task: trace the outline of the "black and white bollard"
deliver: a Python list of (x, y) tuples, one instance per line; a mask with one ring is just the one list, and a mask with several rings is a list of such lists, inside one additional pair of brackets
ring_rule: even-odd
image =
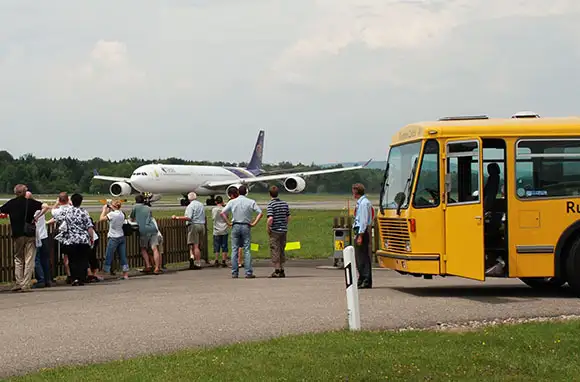
[(360, 330), (361, 326), (360, 321), (360, 317), (358, 293), (357, 280), (358, 282), (358, 275), (356, 269), (355, 250), (353, 246), (347, 246), (343, 251), (344, 264), (346, 288), (347, 305), (349, 328), (351, 330)]

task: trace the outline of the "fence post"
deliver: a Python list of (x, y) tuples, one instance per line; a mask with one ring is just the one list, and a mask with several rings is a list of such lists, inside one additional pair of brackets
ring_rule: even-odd
[(361, 326), (360, 319), (358, 288), (357, 284), (358, 280), (355, 255), (355, 250), (353, 246), (347, 246), (343, 252), (345, 275), (348, 321), (350, 330), (360, 330)]

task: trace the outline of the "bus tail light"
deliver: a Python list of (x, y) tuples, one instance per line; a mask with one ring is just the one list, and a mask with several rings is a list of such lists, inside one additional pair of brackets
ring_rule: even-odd
[(409, 219), (409, 228), (411, 233), (417, 232), (416, 231), (416, 220), (414, 219)]

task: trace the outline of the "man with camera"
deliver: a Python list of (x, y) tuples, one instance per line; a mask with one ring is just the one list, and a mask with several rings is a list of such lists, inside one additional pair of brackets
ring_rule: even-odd
[[(26, 198), (27, 186), (23, 184), (17, 184), (14, 188), (15, 197), (0, 207), (0, 213), (7, 214), (10, 219), (14, 249), (15, 271), (16, 284), (11, 290), (15, 292), (19, 291), (26, 292), (31, 291), (33, 271), (35, 267), (36, 247), (36, 221), (48, 211), (48, 207), (43, 208), (42, 203), (36, 200)], [(36, 212), (40, 210), (42, 212), (35, 217)]]

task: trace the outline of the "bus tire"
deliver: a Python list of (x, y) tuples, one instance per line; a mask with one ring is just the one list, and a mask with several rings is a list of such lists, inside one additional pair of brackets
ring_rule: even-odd
[(537, 289), (542, 289), (546, 290), (551, 289), (557, 289), (563, 286), (567, 281), (556, 277), (529, 277), (527, 278), (520, 278), (520, 280), (530, 287)]
[(567, 253), (565, 270), (569, 286), (575, 295), (580, 296), (580, 239), (576, 239), (573, 243), (568, 253)]

